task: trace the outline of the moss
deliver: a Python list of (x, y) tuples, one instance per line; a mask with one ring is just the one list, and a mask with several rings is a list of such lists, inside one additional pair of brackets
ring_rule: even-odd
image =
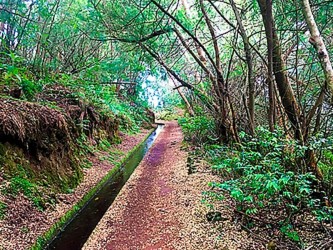
[[(2, 188), (2, 192), (8, 195), (16, 196), (18, 192), (22, 192), (38, 209), (44, 209), (47, 203), (54, 203), (54, 193), (65, 192), (76, 187), (84, 177), (81, 169), (79, 160), (71, 158), (70, 161), (70, 166), (71, 172), (66, 174), (57, 172), (57, 169), (52, 168), (42, 167), (35, 161), (31, 161), (28, 155), (24, 153), (23, 149), (20, 148), (9, 143), (0, 143), (0, 165), (4, 173), (3, 177), (11, 183), (6, 188)], [(54, 162), (50, 164), (57, 164)]]
[(0, 156), (2, 156), (6, 153), (6, 149), (4, 145), (5, 144), (0, 143)]
[(23, 152), (19, 148), (15, 147), (8, 143), (0, 143), (0, 162), (2, 167), (4, 171), (5, 176), (4, 177), (10, 178), (14, 176), (22, 176), (26, 178), (32, 179), (36, 176), (34, 172), (30, 166), (30, 162), (27, 159)]

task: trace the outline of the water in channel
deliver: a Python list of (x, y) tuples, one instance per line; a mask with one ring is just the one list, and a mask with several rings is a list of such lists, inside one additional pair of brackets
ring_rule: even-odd
[(80, 250), (98, 223), (112, 203), (121, 189), (127, 181), (135, 169), (139, 164), (157, 137), (164, 126), (160, 124), (152, 134), (148, 138), (145, 143), (135, 150), (126, 162), (122, 166), (105, 184), (92, 198), (84, 207), (64, 228), (50, 244), (44, 249), (74, 250)]

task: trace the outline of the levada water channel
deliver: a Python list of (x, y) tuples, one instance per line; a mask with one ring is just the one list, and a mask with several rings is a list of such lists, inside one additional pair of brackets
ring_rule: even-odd
[(139, 164), (154, 142), (160, 132), (163, 128), (163, 124), (159, 124), (155, 131), (147, 138), (145, 142), (134, 151), (129, 158), (119, 169), (87, 203), (64, 227), (60, 233), (47, 245), (45, 249), (72, 250), (80, 250), (98, 223), (117, 196), (121, 189)]

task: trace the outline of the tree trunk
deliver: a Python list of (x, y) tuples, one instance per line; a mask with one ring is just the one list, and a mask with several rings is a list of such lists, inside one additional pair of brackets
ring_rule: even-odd
[(200, 8), (204, 18), (206, 24), (210, 33), (213, 46), (215, 54), (215, 62), (212, 61), (216, 72), (216, 81), (211, 82), (213, 83), (214, 91), (217, 97), (217, 101), (219, 106), (218, 119), (220, 119), (218, 126), (222, 127), (218, 130), (220, 131), (219, 136), (221, 142), (227, 142), (229, 139), (229, 137), (233, 137), (233, 133), (229, 119), (228, 101), (227, 97), (228, 95), (226, 88), (226, 84), (222, 72), (220, 55), (220, 51), (218, 43), (218, 39), (215, 32), (214, 28), (206, 10), (204, 5), (203, 0), (200, 0)]
[[(273, 54), (273, 70), (277, 86), (282, 103), (283, 106), (287, 114), (289, 120), (293, 127), (295, 134), (295, 139), (300, 141), (303, 146), (305, 142), (304, 140), (302, 128), (300, 120), (300, 114), (299, 107), (289, 81), (284, 61), (282, 55), (280, 44), (274, 25), (274, 19), (272, 13), (272, 0), (257, 0), (259, 4), (264, 23), (267, 39), (269, 39), (268, 35), (271, 31), (272, 36)], [(315, 155), (313, 150), (309, 149), (305, 153), (306, 166), (308, 171), (314, 172), (319, 182), (319, 187), (323, 186), (323, 176), (320, 169), (318, 167)]]
[[(303, 143), (303, 137), (301, 129), (300, 121), (300, 117), (298, 105), (286, 72), (285, 65), (282, 55), (280, 44), (275, 28), (274, 21), (272, 13), (272, 0), (258, 0), (260, 8), (264, 23), (267, 42), (269, 45), (272, 41), (272, 56), (273, 70), (277, 86), (282, 103), (283, 106), (287, 114), (289, 120), (292, 125), (293, 129), (295, 133), (295, 139), (296, 139)], [(270, 42), (270, 36), (273, 39)]]
[(255, 89), (253, 75), (253, 71), (252, 56), (250, 47), (249, 40), (242, 22), (240, 14), (238, 10), (234, 1), (230, 0), (230, 3), (232, 7), (234, 13), (239, 27), (241, 36), (243, 41), (246, 58), (246, 61), (248, 70), (247, 74), (248, 82), (248, 99), (249, 121), (249, 125), (252, 136), (254, 133), (255, 122), (254, 120), (255, 112), (254, 107), (255, 109), (255, 104), (254, 95)]
[(310, 42), (314, 47), (317, 51), (317, 54), (324, 72), (326, 82), (332, 96), (333, 96), (333, 71), (331, 62), (329, 56), (328, 52), (322, 38), (319, 30), (317, 26), (313, 15), (311, 9), (310, 5), (309, 0), (302, 0), (302, 6), (303, 14), (305, 18), (306, 22), (311, 34)]
[[(195, 42), (195, 47), (197, 51), (198, 56), (201, 61), (204, 65), (206, 65), (207, 61), (205, 57), (205, 54), (201, 47)], [(187, 0), (181, 0), (182, 4), (182, 5), (184, 8), (186, 16), (189, 20), (190, 18), (191, 20), (192, 14), (190, 10), (189, 4), (188, 4)]]
[(268, 4), (266, 10), (266, 20), (265, 24), (266, 28), (267, 45), (268, 55), (268, 74), (267, 83), (269, 94), (269, 108), (268, 112), (269, 122), (270, 131), (274, 131), (276, 123), (276, 102), (273, 73), (273, 22), (272, 17), (272, 4)]
[(177, 87), (176, 81), (173, 76), (170, 73), (168, 74), (174, 84), (177, 91), (180, 96), (184, 102), (186, 106), (186, 108), (190, 116), (194, 116), (194, 111), (190, 103), (184, 94), (179, 87), (178, 85)]

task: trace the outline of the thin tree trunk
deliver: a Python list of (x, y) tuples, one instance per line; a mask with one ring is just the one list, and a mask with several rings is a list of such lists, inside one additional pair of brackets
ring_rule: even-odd
[[(199, 58), (204, 65), (206, 65), (207, 61), (205, 57), (205, 54), (201, 47), (195, 42), (195, 47), (197, 51), (197, 53), (199, 57)], [(190, 10), (189, 4), (188, 4), (187, 0), (181, 0), (182, 4), (182, 5), (184, 8), (186, 16), (189, 20), (190, 18), (191, 20), (192, 14)]]
[(248, 101), (249, 125), (251, 133), (254, 134), (255, 120), (254, 122), (255, 110), (254, 112), (255, 104), (254, 96), (255, 90), (253, 74), (253, 70), (252, 57), (249, 41), (249, 40), (242, 22), (240, 14), (238, 10), (234, 1), (230, 0), (230, 3), (234, 12), (240, 31), (240, 35), (241, 35), (243, 41), (246, 58), (246, 61), (248, 70), (247, 74), (248, 82), (248, 90), (249, 88), (248, 95)]
[(181, 86), (188, 88), (188, 89), (193, 91), (200, 100), (211, 112), (215, 111), (219, 108), (218, 107), (215, 103), (210, 101), (208, 96), (202, 91), (191, 84), (185, 81), (174, 71), (169, 67), (166, 64), (159, 56), (156, 52), (152, 50), (144, 44), (140, 44), (141, 48), (146, 51), (170, 74), (181, 84)]
[[(257, 0), (259, 4), (265, 25), (266, 35), (272, 32), (273, 56), (273, 70), (275, 77), (276, 84), (281, 98), (282, 104), (287, 114), (288, 118), (292, 125), (295, 133), (295, 139), (300, 141), (303, 146), (305, 142), (304, 140), (302, 128), (300, 121), (300, 113), (299, 108), (288, 78), (287, 73), (280, 46), (280, 43), (274, 26), (274, 19), (271, 11), (272, 9), (272, 0)], [(307, 169), (310, 172), (314, 172), (319, 182), (320, 189), (324, 185), (323, 180), (323, 176), (321, 171), (318, 167), (315, 155), (313, 150), (309, 149), (305, 153), (305, 157)], [(266, 29), (270, 29), (269, 24), (272, 24), (271, 31)]]
[(268, 72), (267, 76), (268, 96), (269, 100), (268, 119), (269, 123), (270, 131), (274, 131), (275, 126), (276, 122), (276, 107), (274, 87), (273, 74), (273, 30), (272, 9), (272, 5), (269, 0), (266, 1), (265, 0), (261, 1), (264, 6), (265, 7), (261, 7), (262, 14), (264, 22), (266, 38), (267, 40), (267, 47), (268, 55), (267, 53), (268, 61), (268, 66), (267, 64)]
[(169, 76), (174, 84), (177, 91), (184, 102), (186, 106), (188, 112), (190, 116), (194, 116), (194, 111), (190, 103), (187, 99), (186, 97), (179, 87), (179, 85), (178, 87), (174, 78), (170, 73)]
[(267, 43), (270, 44), (270, 36), (272, 39), (272, 58), (273, 70), (277, 86), (282, 103), (285, 110), (287, 114), (289, 120), (293, 127), (295, 134), (295, 139), (296, 139), (303, 143), (303, 137), (301, 129), (300, 120), (299, 108), (293, 91), (288, 78), (284, 61), (283, 60), (280, 44), (275, 28), (274, 21), (272, 13), (272, 0), (258, 0), (258, 1), (263, 19), (265, 28)]
[(327, 85), (331, 93), (332, 96), (333, 94), (333, 71), (331, 62), (329, 56), (328, 52), (322, 38), (319, 30), (317, 26), (313, 15), (311, 9), (310, 5), (309, 0), (302, 0), (302, 6), (303, 14), (305, 18), (306, 22), (311, 34), (310, 42), (314, 47), (317, 51), (317, 54), (319, 59), (321, 63), (322, 68), (324, 72)]
[(214, 28), (206, 10), (204, 5), (203, 0), (200, 0), (200, 7), (206, 24), (210, 33), (214, 49), (215, 55), (215, 64), (216, 76), (217, 74), (215, 85), (213, 81), (214, 90), (217, 96), (217, 100), (219, 105), (219, 112), (218, 114), (220, 119), (218, 119), (219, 133), (220, 140), (223, 142), (227, 142), (229, 137), (234, 135), (232, 130), (231, 125), (228, 119), (229, 117), (229, 112), (227, 102), (228, 102), (227, 97), (228, 94), (226, 90), (226, 84), (223, 77), (222, 72), (220, 55), (220, 51), (216, 34)]

